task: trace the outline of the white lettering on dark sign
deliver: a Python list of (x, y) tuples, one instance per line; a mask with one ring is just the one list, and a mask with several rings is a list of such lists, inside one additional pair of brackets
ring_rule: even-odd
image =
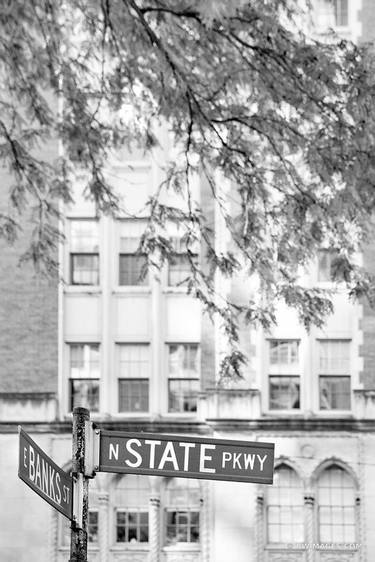
[(274, 452), (274, 443), (235, 441), (215, 439), (191, 438), (158, 434), (137, 434), (101, 431), (100, 440), (100, 454), (99, 471), (114, 472), (128, 472), (142, 474), (154, 474), (226, 480), (231, 480), (272, 483)]
[(53, 462), (39, 447), (30, 437), (26, 432), (20, 429), (19, 477), (50, 504), (70, 519), (72, 515), (72, 480), (70, 476)]

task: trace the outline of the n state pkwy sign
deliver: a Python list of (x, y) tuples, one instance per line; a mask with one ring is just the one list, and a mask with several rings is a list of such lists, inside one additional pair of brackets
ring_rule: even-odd
[(273, 480), (274, 450), (274, 443), (251, 442), (236, 440), (211, 439), (177, 435), (117, 432), (100, 430), (99, 464), (95, 469), (102, 472), (127, 473), (179, 477), (183, 477), (272, 484)]

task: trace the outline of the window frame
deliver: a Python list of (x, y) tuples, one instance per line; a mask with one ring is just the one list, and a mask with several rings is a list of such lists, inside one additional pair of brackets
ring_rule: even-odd
[[(99, 413), (101, 410), (101, 386), (102, 380), (101, 373), (102, 375), (101, 354), (101, 346), (100, 342), (90, 342), (86, 341), (82, 342), (70, 341), (65, 343), (67, 351), (67, 392), (68, 398), (67, 402), (68, 408), (67, 407), (68, 412), (72, 412), (74, 405), (74, 396), (73, 389), (74, 381), (89, 382), (97, 383), (98, 399), (97, 409), (90, 407), (90, 411), (95, 414)], [(90, 375), (91, 369), (88, 370), (89, 373), (87, 377), (81, 374), (73, 376), (72, 373), (72, 346), (83, 347), (83, 355), (90, 354), (90, 347), (96, 346), (98, 353), (98, 361), (93, 363), (97, 365), (97, 376)], [(83, 369), (87, 368), (85, 364)], [(89, 348), (87, 352), (85, 348)], [(90, 366), (90, 361), (88, 363)]]
[[(110, 535), (110, 551), (122, 552), (128, 550), (139, 551), (148, 551), (150, 548), (150, 500), (152, 491), (148, 480), (144, 476), (133, 474), (116, 474), (112, 480), (109, 491), (109, 496), (111, 508), (109, 513)], [(117, 540), (117, 512), (147, 514), (147, 541), (136, 541), (134, 542)], [(136, 500), (133, 505), (132, 500), (128, 503), (121, 498), (121, 494), (125, 494), (128, 500), (129, 495), (129, 490), (136, 493)], [(126, 486), (126, 479), (130, 482), (131, 486)], [(136, 522), (140, 523), (140, 518), (138, 517)], [(116, 497), (119, 492), (120, 498)]]
[[(150, 541), (150, 523), (149, 510), (138, 508), (116, 506), (114, 510), (114, 530), (115, 538), (114, 543), (116, 547), (122, 547), (126, 549), (130, 547), (139, 546), (144, 547), (149, 545)], [(137, 537), (140, 537), (141, 532), (141, 528), (145, 526), (141, 521), (141, 515), (147, 515), (147, 541), (143, 541), (138, 539), (135, 541), (129, 540), (129, 529), (131, 526), (129, 522), (129, 514), (136, 514), (136, 523), (133, 527), (135, 526)], [(126, 521), (124, 525), (120, 525), (124, 528), (125, 535), (127, 535), (128, 540), (120, 541), (118, 539), (118, 529), (120, 526), (118, 522), (118, 515), (123, 513), (126, 517)]]
[[(304, 543), (306, 536), (305, 511), (304, 492), (304, 483), (302, 478), (294, 468), (285, 462), (283, 462), (275, 466), (275, 473), (276, 475), (278, 470), (287, 470), (295, 477), (296, 481), (300, 483), (301, 486), (290, 488), (292, 490), (299, 490), (301, 503), (289, 504), (282, 503), (279, 496), (279, 505), (270, 502), (271, 493), (276, 495), (276, 490), (283, 489), (287, 489), (287, 487), (282, 487), (274, 485), (271, 489), (267, 489), (266, 495), (264, 519), (265, 527), (265, 545), (269, 548), (283, 548), (287, 549), (287, 545), (295, 542), (298, 543)], [(300, 524), (302, 528), (302, 536), (292, 537), (284, 541), (270, 541), (269, 538), (270, 533), (269, 530), (269, 516), (270, 508), (278, 508), (281, 513), (283, 509), (290, 508), (295, 508), (301, 510)], [(295, 494), (290, 493), (290, 497), (294, 498)], [(291, 525), (292, 532), (295, 527), (292, 523)], [(282, 492), (277, 493), (282, 497)], [(293, 514), (290, 519), (293, 520)], [(279, 525), (280, 529), (284, 527)], [(279, 522), (281, 519), (279, 515)]]
[[(197, 415), (198, 405), (198, 396), (200, 391), (201, 373), (201, 346), (200, 342), (186, 342), (170, 341), (166, 343), (166, 410), (169, 415)], [(195, 376), (179, 375), (174, 374), (170, 369), (170, 348), (173, 346), (196, 346), (197, 352), (196, 359), (197, 365), (197, 369)], [(180, 410), (175, 411), (170, 408), (171, 401), (170, 390), (170, 383), (175, 381), (189, 381), (197, 383), (198, 389), (196, 392), (196, 407), (192, 410)], [(181, 359), (183, 363), (185, 358)]]
[[(271, 337), (266, 339), (266, 390), (265, 394), (266, 404), (266, 410), (271, 414), (276, 415), (282, 413), (299, 414), (302, 410), (302, 402), (303, 398), (302, 389), (303, 374), (302, 369), (302, 360), (301, 339), (287, 337), (283, 338), (279, 337)], [(281, 407), (271, 407), (271, 380), (277, 378), (281, 380), (294, 379), (297, 384), (298, 394), (296, 398), (298, 406), (289, 408)], [(288, 361), (285, 362), (279, 361), (272, 362), (272, 343), (289, 344), (295, 344), (296, 361), (290, 360), (293, 356), (293, 349), (287, 350), (287, 354)]]
[[(93, 509), (89, 509), (88, 513), (87, 528), (87, 540), (88, 548), (97, 548), (99, 547), (100, 537), (100, 516), (98, 507)], [(94, 541), (90, 541), (90, 525), (93, 525), (90, 521), (90, 515), (93, 515), (94, 513), (97, 517), (96, 525), (97, 533), (96, 531), (97, 537), (98, 538)]]
[[(132, 416), (137, 415), (149, 415), (152, 396), (151, 396), (152, 366), (152, 350), (150, 342), (118, 342), (115, 343), (116, 369), (116, 383), (117, 405), (117, 413), (120, 415), (128, 415)], [(120, 409), (120, 401), (121, 397), (120, 390), (120, 383), (123, 381), (147, 381), (147, 410), (124, 410)], [(147, 371), (147, 376), (143, 376), (141, 372), (134, 376), (131, 375), (126, 377), (122, 375), (121, 360), (121, 350), (127, 347), (142, 348), (146, 351), (147, 361), (140, 361), (141, 366), (144, 364)], [(124, 363), (128, 363), (125, 360)]]
[[(138, 282), (131, 284), (124, 284), (120, 283), (121, 271), (121, 257), (133, 257), (137, 261), (144, 259), (147, 267), (147, 254), (143, 252), (139, 251), (139, 247), (142, 234), (147, 225), (147, 222), (145, 218), (120, 218), (116, 220), (116, 242), (117, 250), (115, 260), (116, 258), (116, 276), (115, 285), (117, 290), (126, 291), (132, 290), (141, 291), (150, 291), (151, 279), (150, 272), (148, 267), (144, 278), (138, 280)], [(134, 242), (134, 250), (127, 249), (123, 251), (122, 244), (122, 239), (126, 239)], [(142, 269), (143, 265), (139, 268)]]
[[(317, 338), (315, 343), (317, 350), (316, 356), (317, 358), (316, 373), (315, 377), (317, 393), (317, 401), (316, 408), (320, 415), (331, 414), (329, 415), (346, 414), (350, 414), (353, 407), (353, 400), (352, 393), (353, 379), (352, 342), (351, 338)], [(345, 393), (348, 397), (349, 404), (347, 408), (322, 407), (322, 390), (321, 383), (324, 379), (349, 380), (349, 393)], [(333, 344), (331, 343), (343, 344), (347, 344), (347, 354), (341, 360), (347, 361), (347, 372), (344, 368), (341, 373), (333, 367), (323, 368), (321, 366), (322, 354), (322, 344)], [(335, 353), (331, 351), (330, 356), (335, 355)], [(328, 362), (330, 358), (327, 354)]]
[[(341, 466), (337, 461), (333, 461), (321, 467), (314, 479), (316, 494), (315, 510), (316, 532), (316, 538), (318, 542), (330, 543), (337, 546), (340, 551), (340, 544), (346, 543), (357, 544), (359, 530), (359, 526), (357, 513), (358, 489), (357, 481), (346, 467)], [(341, 527), (349, 527), (353, 528), (354, 536), (352, 540), (347, 540), (345, 537), (339, 541), (332, 540), (332, 534), (329, 540), (323, 540), (322, 536), (321, 521), (321, 508), (325, 507), (340, 509), (342, 509), (349, 506), (333, 504), (332, 502), (327, 505), (320, 503), (320, 492), (319, 481), (326, 471), (337, 469), (352, 483), (351, 487), (353, 499), (352, 505), (350, 507), (353, 512), (352, 525), (345, 524), (345, 516), (341, 516)], [(331, 531), (333, 527), (339, 526), (338, 525), (330, 525)], [(332, 489), (338, 489), (338, 487), (333, 487)], [(345, 490), (344, 486), (341, 490)]]
[[(202, 527), (203, 523), (202, 510), (203, 501), (201, 484), (197, 479), (183, 479), (174, 477), (165, 479), (164, 484), (162, 519), (163, 537), (163, 549), (170, 550), (200, 550), (202, 547)], [(173, 513), (180, 514), (188, 514), (187, 535), (191, 537), (192, 528), (198, 527), (198, 540), (192, 541), (184, 541), (168, 542), (168, 515)], [(175, 481), (181, 482), (186, 485), (183, 489), (186, 496), (187, 502), (181, 504), (176, 501), (170, 501), (169, 495), (170, 489), (173, 485)], [(198, 491), (199, 501), (195, 504), (189, 505), (189, 501), (193, 497), (189, 490), (194, 485)], [(191, 514), (198, 514), (198, 523), (192, 524)], [(178, 526), (175, 527), (177, 532)], [(178, 491), (178, 484), (176, 488)]]
[[(319, 0), (317, 1), (315, 9), (315, 15), (317, 22), (317, 28), (318, 32), (326, 32), (331, 28), (339, 30), (347, 30), (350, 26), (350, 0), (344, 0), (346, 5), (342, 10), (342, 4), (343, 0), (331, 0), (332, 7), (325, 10), (321, 8)], [(346, 20), (343, 20), (343, 14), (346, 14)]]
[[(176, 232), (174, 234), (169, 236), (170, 243), (172, 247), (172, 251), (167, 260), (166, 275), (166, 285), (168, 289), (181, 289), (186, 290), (189, 280), (193, 273), (191, 265), (191, 261), (199, 267), (199, 249), (198, 242), (194, 241), (187, 245), (185, 241), (186, 233)], [(177, 274), (181, 275), (186, 269), (187, 267), (175, 270), (170, 268), (172, 267), (178, 265), (178, 258), (182, 258), (186, 259), (188, 266), (188, 274), (177, 282), (171, 283), (171, 274)], [(172, 262), (177, 259), (177, 264)]]
[[(74, 288), (81, 287), (99, 287), (101, 282), (100, 275), (100, 253), (100, 223), (97, 218), (87, 217), (72, 217), (68, 219), (69, 239), (68, 250), (69, 259), (67, 260), (69, 285)], [(74, 282), (74, 276), (75, 270), (73, 264), (74, 258), (79, 256), (96, 258), (96, 268), (89, 270), (92, 273), (96, 274), (96, 283), (90, 283)], [(89, 249), (89, 245), (80, 247), (79, 238), (75, 238), (73, 230), (74, 224), (92, 223), (95, 227), (96, 233), (92, 236), (93, 240), (93, 247)]]
[[(134, 283), (121, 283), (121, 274), (122, 270), (121, 265), (121, 258), (125, 257), (128, 258), (134, 258), (135, 262), (143, 259), (145, 260), (145, 264), (147, 267), (147, 256), (145, 253), (141, 253), (135, 252), (136, 253), (123, 252), (119, 252), (118, 257), (118, 286), (122, 288), (125, 287), (149, 287), (149, 275), (148, 270), (144, 277), (140, 275), (142, 274), (140, 270), (138, 278), (138, 282)], [(140, 269), (142, 270), (144, 266), (143, 264)]]

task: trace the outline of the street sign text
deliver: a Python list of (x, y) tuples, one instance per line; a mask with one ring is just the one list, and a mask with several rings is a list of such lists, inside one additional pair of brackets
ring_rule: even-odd
[(55, 464), (52, 460), (31, 438), (22, 428), (19, 428), (19, 466), (18, 475), (24, 482), (44, 499), (69, 519), (72, 519), (72, 478), (64, 471)]
[(186, 477), (249, 482), (272, 483), (273, 479), (274, 449), (274, 443), (252, 442), (233, 440), (210, 439), (172, 435), (100, 431), (100, 440), (99, 471)]

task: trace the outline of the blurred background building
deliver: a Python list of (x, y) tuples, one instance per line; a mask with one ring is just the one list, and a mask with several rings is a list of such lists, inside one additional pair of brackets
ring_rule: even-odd
[[(29, 266), (18, 266), (22, 240), (14, 246), (1, 245), (0, 292), (0, 559), (5, 562), (33, 560), (61, 562), (69, 559), (69, 523), (17, 479), (19, 422), (57, 463), (69, 472), (71, 455), (71, 410), (79, 404), (90, 409), (92, 420), (104, 429), (190, 434), (233, 439), (268, 441), (277, 444), (274, 486), (99, 473), (90, 484), (89, 560), (93, 562), (219, 562), (235, 558), (237, 562), (303, 562), (370, 561), (375, 545), (372, 523), (375, 513), (375, 314), (365, 303), (351, 303), (339, 287), (334, 297), (335, 311), (322, 329), (303, 330), (294, 313), (280, 305), (277, 326), (268, 333), (243, 326), (240, 343), (250, 358), (242, 381), (218, 388), (218, 369), (226, 345), (218, 326), (202, 313), (201, 305), (185, 289), (190, 264), (181, 239), (184, 227), (168, 229), (175, 251), (173, 261), (158, 274), (151, 270), (142, 275), (146, 258), (136, 251), (147, 219), (145, 202), (162, 181), (161, 167), (171, 148), (167, 136), (159, 149), (148, 156), (121, 154), (110, 166), (111, 181), (124, 199), (127, 215), (97, 217), (95, 206), (83, 197), (77, 180), (75, 203), (63, 209), (65, 240), (59, 250), (60, 280), (42, 281)], [(331, 26), (343, 37), (365, 42), (373, 37), (375, 6), (372, 0), (316, 0), (314, 17), (319, 34)], [(215, 233), (217, 248), (224, 247), (227, 242), (219, 211), (204, 183), (197, 179), (193, 189)], [(302, 280), (305, 284), (332, 287), (331, 268), (334, 252), (323, 247)], [(240, 301), (252, 288), (245, 278), (229, 282), (218, 279), (220, 290), (229, 292)], [(371, 244), (361, 258), (368, 269), (375, 271), (375, 246)], [(173, 193), (163, 194), (168, 204), (180, 206), (183, 200)], [(205, 256), (203, 244), (194, 257), (204, 267)], [(230, 186), (222, 185), (231, 206)], [(0, 194), (5, 205), (7, 193)]]

